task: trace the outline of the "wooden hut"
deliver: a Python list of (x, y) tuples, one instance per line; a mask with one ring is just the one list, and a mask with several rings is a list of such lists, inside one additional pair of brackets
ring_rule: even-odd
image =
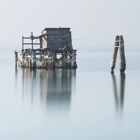
[[(21, 53), (23, 57), (22, 58), (21, 62), (22, 67), (37, 68), (47, 68), (45, 69), (64, 68), (75, 69), (77, 68), (76, 59), (76, 51), (78, 50), (74, 50), (72, 44), (72, 40), (70, 28), (45, 28), (40, 36), (33, 36), (33, 32), (30, 37), (22, 37), (22, 48)], [(16, 51), (15, 55), (15, 59), (16, 65), (17, 66), (18, 55)], [(27, 49), (25, 49), (25, 45), (30, 45), (31, 47)], [(31, 43), (28, 42), (27, 44), (25, 41), (27, 39), (31, 40)], [(40, 42), (38, 43), (34, 43), (34, 40), (38, 40)], [(34, 48), (35, 45), (39, 45), (39, 48)]]

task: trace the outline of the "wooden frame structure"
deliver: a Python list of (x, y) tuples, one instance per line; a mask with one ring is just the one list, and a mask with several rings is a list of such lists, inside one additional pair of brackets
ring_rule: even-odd
[[(42, 35), (38, 36), (34, 36), (32, 32), (30, 37), (22, 37), (22, 50), (20, 51), (15, 51), (15, 66), (17, 66), (19, 62), (23, 68), (29, 68), (33, 69), (40, 68), (52, 69), (57, 68), (75, 69), (77, 68), (76, 57), (76, 50), (73, 49), (72, 44), (70, 28), (46, 28), (42, 31)], [(19, 60), (18, 55), (20, 52), (22, 56), (22, 60)], [(25, 49), (25, 45), (29, 45), (30, 47), (31, 48)], [(34, 40), (38, 40), (39, 42), (40, 43), (35, 43)], [(35, 45), (39, 46), (38, 48), (34, 48)], [(28, 42), (26, 42), (26, 40), (31, 40)], [(44, 43), (46, 43), (46, 45), (44, 48)], [(57, 57), (59, 54), (59, 58)], [(45, 33), (43, 32), (46, 31)]]

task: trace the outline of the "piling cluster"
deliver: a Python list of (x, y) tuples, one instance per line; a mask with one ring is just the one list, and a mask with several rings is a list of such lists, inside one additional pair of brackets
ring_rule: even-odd
[(124, 50), (124, 40), (122, 35), (118, 36), (117, 34), (115, 41), (115, 45), (114, 49), (113, 56), (111, 64), (111, 73), (114, 73), (114, 71), (116, 63), (117, 55), (119, 49), (120, 61), (120, 66), (119, 64), (120, 68), (120, 72), (123, 73), (125, 71), (126, 67), (125, 53)]

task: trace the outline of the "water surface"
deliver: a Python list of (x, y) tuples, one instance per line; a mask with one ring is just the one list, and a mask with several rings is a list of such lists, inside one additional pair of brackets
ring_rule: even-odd
[(139, 95), (140, 87), (139, 85), (140, 81), (140, 52), (134, 50), (130, 51), (126, 49), (126, 53), (127, 69), (125, 74), (120, 75), (118, 65), (119, 61), (117, 61), (117, 66), (115, 70), (115, 74), (111, 76), (110, 69), (110, 64), (112, 55), (113, 47), (109, 49), (105, 50), (104, 47), (99, 48), (92, 46), (90, 47), (86, 46), (81, 48), (79, 45), (77, 58), (78, 68), (77, 70), (48, 70), (50, 71), (42, 70), (31, 71), (28, 69), (20, 69), (22, 68), (15, 69), (14, 64), (14, 57), (13, 48), (2, 48), (0, 59), (0, 81), (1, 85), (0, 100), (0, 139), (5, 140), (40, 140), (38, 139), (45, 140), (94, 140), (125, 140), (123, 139), (132, 140), (132, 139), (139, 140), (140, 136), (139, 130), (140, 128), (140, 111), (138, 107), (140, 106), (140, 93)]

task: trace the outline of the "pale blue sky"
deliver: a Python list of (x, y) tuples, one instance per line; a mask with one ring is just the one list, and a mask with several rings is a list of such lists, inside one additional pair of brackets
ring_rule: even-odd
[(140, 9), (140, 1), (138, 0), (78, 0), (21, 0), (3, 0), (0, 5), (0, 37), (1, 37), (0, 42), (1, 45), (5, 44), (20, 45), (21, 43), (21, 35), (28, 36), (32, 30), (37, 36), (45, 27), (71, 27), (73, 39), (90, 39), (94, 46), (95, 45), (100, 46), (113, 44), (115, 35), (118, 34), (123, 34), (125, 39), (126, 44), (132, 46), (140, 46), (140, 21), (139, 17)]

